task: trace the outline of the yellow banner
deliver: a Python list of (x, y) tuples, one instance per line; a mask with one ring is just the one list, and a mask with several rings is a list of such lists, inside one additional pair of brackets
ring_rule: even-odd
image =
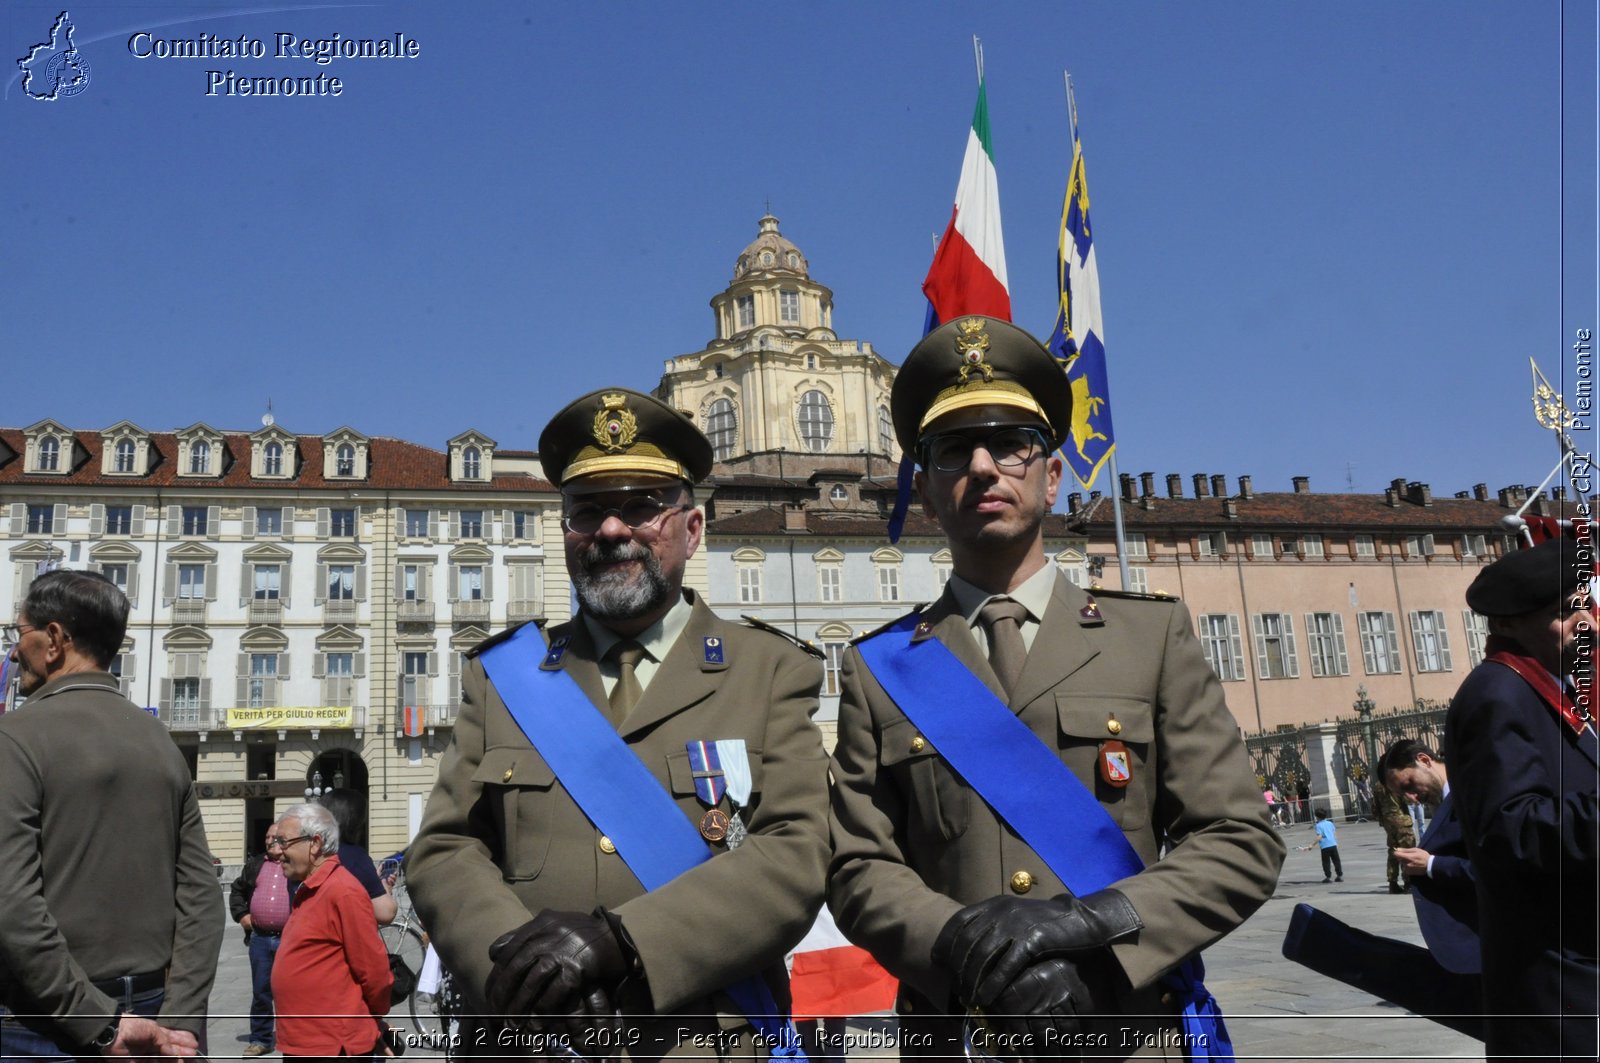
[(230, 729), (283, 729), (350, 728), (354, 726), (354, 708), (348, 707), (305, 707), (231, 708), (227, 710), (225, 726)]

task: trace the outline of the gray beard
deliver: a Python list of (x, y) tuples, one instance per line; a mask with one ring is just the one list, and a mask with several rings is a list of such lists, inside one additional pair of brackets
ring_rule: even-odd
[[(619, 543), (610, 545), (593, 544), (585, 551), (580, 564), (572, 574), (576, 595), (583, 610), (601, 621), (626, 620), (652, 612), (668, 603), (672, 594), (672, 587), (662, 571), (659, 561), (649, 549), (637, 543)], [(594, 565), (634, 559), (642, 563), (644, 569), (635, 575), (615, 571), (596, 576), (590, 571)]]

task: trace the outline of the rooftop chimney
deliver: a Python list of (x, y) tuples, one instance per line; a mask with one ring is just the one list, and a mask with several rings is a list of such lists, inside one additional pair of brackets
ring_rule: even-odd
[(1238, 478), (1239, 486), (1239, 496), (1245, 500), (1253, 499), (1252, 478), (1248, 475), (1242, 475)]
[(1566, 494), (1566, 489), (1564, 485), (1556, 485), (1551, 488), (1551, 496), (1554, 501), (1564, 501)]
[(1399, 503), (1399, 494), (1393, 486), (1384, 489), (1385, 504), (1390, 507), (1397, 507)]
[(1195, 473), (1192, 478), (1194, 487), (1194, 496), (1196, 499), (1209, 497), (1208, 486), (1206, 475), (1202, 473)]
[(1418, 481), (1407, 483), (1406, 498), (1413, 503), (1424, 506), (1431, 506), (1433, 501), (1430, 485)]
[(1136, 484), (1133, 474), (1123, 473), (1119, 477), (1122, 498), (1126, 501), (1132, 501), (1136, 496)]
[(1472, 497), (1479, 501), (1489, 501), (1489, 491), (1486, 483), (1480, 483), (1474, 485), (1472, 492)]
[(1082, 508), (1082, 494), (1078, 492), (1073, 492), (1068, 494), (1068, 505), (1070, 513), (1075, 513)]
[(1304, 494), (1309, 493), (1309, 478), (1305, 476), (1297, 476), (1292, 478), (1295, 494)]
[(1167, 491), (1169, 498), (1177, 499), (1183, 497), (1182, 486), (1182, 478), (1180, 474), (1173, 473), (1166, 476)]
[(1154, 492), (1154, 476), (1153, 472), (1144, 472), (1140, 474), (1141, 491), (1141, 495), (1147, 497), (1153, 496)]
[(1226, 519), (1233, 520), (1238, 520), (1238, 512), (1237, 501), (1232, 498), (1223, 498), (1223, 512)]
[(1404, 497), (1407, 485), (1404, 478), (1396, 478), (1391, 481), (1391, 487), (1398, 497)]
[(1213, 495), (1219, 498), (1226, 497), (1227, 493), (1226, 476), (1221, 474), (1213, 474), (1210, 478), (1211, 490)]
[(1460, 500), (1470, 500), (1471, 496), (1468, 491), (1459, 491), (1454, 493), (1453, 498)]
[(804, 532), (808, 530), (805, 510), (801, 506), (787, 505), (783, 509), (784, 519), (784, 532)]
[(1091, 505), (1099, 500), (1104, 496), (1100, 490), (1091, 490), (1089, 498)]

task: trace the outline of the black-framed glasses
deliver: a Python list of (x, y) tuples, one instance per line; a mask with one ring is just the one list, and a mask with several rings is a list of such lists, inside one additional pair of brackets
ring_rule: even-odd
[(618, 507), (605, 507), (592, 503), (571, 504), (562, 517), (562, 525), (569, 532), (582, 535), (594, 534), (610, 516), (617, 516), (630, 530), (651, 526), (670, 513), (693, 508), (692, 503), (666, 503), (651, 495), (641, 495), (629, 499)]
[(35, 626), (13, 623), (0, 628), (0, 640), (9, 645), (19, 642), (22, 635), (40, 629)]
[(316, 837), (315, 835), (302, 835), (287, 839), (276, 838), (267, 843), (266, 849), (269, 853), (275, 849), (281, 851), (285, 850), (290, 846), (301, 841), (308, 841)]
[(1048, 448), (1043, 432), (1031, 426), (1003, 426), (994, 428), (985, 438), (961, 432), (933, 435), (923, 442), (926, 466), (942, 472), (955, 472), (965, 469), (970, 463), (976, 447), (982, 445), (997, 465), (1012, 468), (1024, 465)]

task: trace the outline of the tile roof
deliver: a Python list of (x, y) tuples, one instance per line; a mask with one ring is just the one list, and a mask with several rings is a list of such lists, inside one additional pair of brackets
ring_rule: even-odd
[(398, 439), (379, 437), (368, 438), (368, 477), (357, 480), (324, 478), (322, 457), (324, 436), (304, 435), (294, 436), (298, 457), (298, 472), (287, 479), (251, 477), (250, 433), (219, 431), (230, 463), (221, 477), (210, 478), (178, 476), (180, 448), (175, 432), (148, 432), (152, 465), (146, 476), (107, 476), (101, 472), (104, 443), (101, 431), (75, 431), (74, 465), (66, 475), (31, 472), (24, 470), (25, 433), (19, 428), (0, 428), (0, 442), (16, 454), (0, 466), (0, 486), (141, 488), (168, 487), (197, 492), (251, 488), (347, 490), (388, 490), (531, 493), (555, 491), (546, 480), (518, 473), (496, 475), (491, 482), (455, 482), (448, 477), (448, 453)]
[[(1135, 528), (1183, 526), (1206, 529), (1238, 528), (1245, 526), (1289, 526), (1307, 528), (1360, 528), (1433, 530), (1444, 529), (1487, 533), (1503, 532), (1502, 518), (1514, 513), (1516, 507), (1506, 507), (1496, 500), (1434, 498), (1429, 506), (1403, 499), (1391, 506), (1384, 495), (1256, 492), (1248, 499), (1232, 495), (1228, 500), (1236, 506), (1237, 518), (1225, 515), (1223, 499), (1150, 497), (1148, 509), (1142, 499), (1122, 500), (1123, 524)], [(1073, 522), (1100, 532), (1114, 523), (1112, 498), (1103, 495), (1072, 515)], [(1576, 513), (1575, 503), (1545, 500), (1547, 515), (1571, 517)]]
[[(788, 534), (828, 537), (860, 537), (879, 538), (888, 546), (887, 520), (867, 514), (809, 509), (804, 511), (806, 519), (805, 531)], [(710, 536), (781, 536), (785, 534), (785, 515), (780, 509), (753, 509), (708, 522), (706, 529)], [(936, 522), (915, 509), (908, 513), (902, 539), (933, 538), (943, 540), (943, 534)], [(1053, 513), (1046, 516), (1045, 534), (1048, 539), (1059, 539), (1074, 534), (1064, 514)]]

